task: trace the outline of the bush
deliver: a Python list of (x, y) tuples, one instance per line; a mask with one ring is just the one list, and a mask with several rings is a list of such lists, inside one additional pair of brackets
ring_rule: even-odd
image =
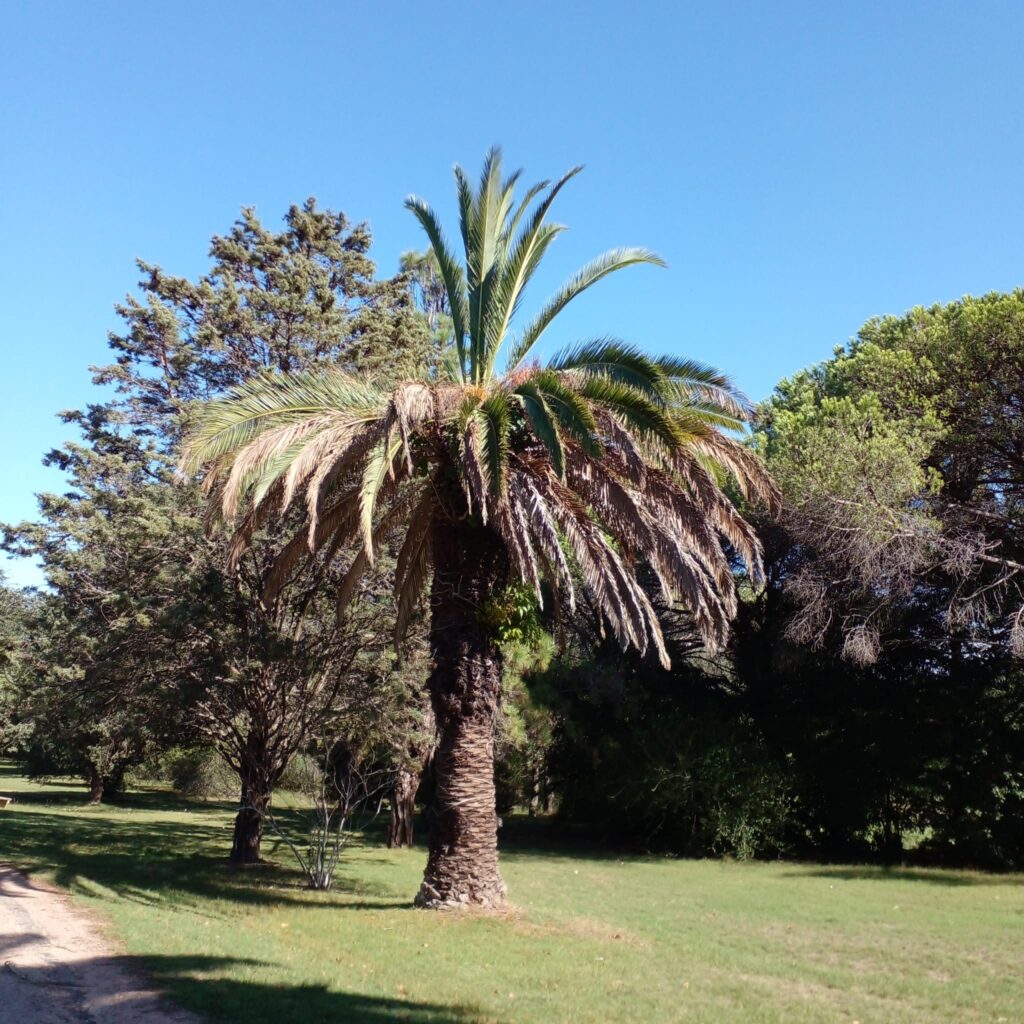
[(277, 789), (297, 793), (309, 794), (319, 791), (322, 772), (320, 766), (315, 758), (307, 754), (300, 753), (293, 756), (289, 762), (277, 784)]
[(204, 799), (238, 799), (240, 788), (238, 776), (213, 749), (205, 747), (177, 748), (165, 755), (162, 771), (176, 793), (185, 797)]
[(773, 857), (786, 851), (798, 824), (792, 765), (769, 746), (759, 726), (744, 711), (731, 688), (682, 665), (672, 675), (621, 659), (618, 663), (586, 662), (552, 685), (561, 694), (557, 700), (557, 726), (548, 764), (561, 799), (560, 815), (604, 830), (612, 841), (689, 856)]

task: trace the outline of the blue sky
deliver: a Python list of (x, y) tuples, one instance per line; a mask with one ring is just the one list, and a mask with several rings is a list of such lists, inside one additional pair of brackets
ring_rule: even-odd
[[(487, 147), (496, 141), (532, 181), (587, 164), (554, 211), (571, 229), (552, 250), (536, 299), (596, 252), (623, 243), (658, 249), (671, 266), (628, 271), (581, 299), (548, 346), (597, 334), (618, 334), (652, 349), (695, 355), (729, 370), (753, 399), (764, 397), (779, 377), (827, 356), (870, 316), (1024, 284), (1022, 3), (696, 4), (677, 2), (417, 3), (127, 3), (118, 3), (10, 3), (0, 6), (0, 436), (3, 454), (0, 522), (32, 516), (35, 491), (60, 488), (60, 476), (39, 466), (42, 453), (68, 436), (54, 413), (91, 401), (88, 365), (106, 360), (106, 333), (118, 325), (111, 306), (135, 285), (137, 255), (187, 276), (203, 272), (209, 236), (227, 229), (242, 205), (253, 205), (268, 223), (308, 195), (372, 225), (379, 269), (391, 273), (402, 250), (424, 244), (401, 201), (410, 191), (426, 196), (453, 222), (452, 164), (476, 170)], [(39, 579), (32, 567), (8, 563), (4, 570), (18, 583)]]

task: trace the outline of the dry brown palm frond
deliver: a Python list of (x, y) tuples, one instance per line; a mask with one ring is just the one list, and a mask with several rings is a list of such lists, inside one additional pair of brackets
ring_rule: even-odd
[(345, 451), (356, 440), (361, 440), (366, 431), (359, 431), (353, 424), (345, 424), (341, 426), (324, 429), (306, 442), (297, 456), (289, 465), (282, 477), (284, 486), (281, 496), (280, 504), (282, 511), (289, 506), (297, 490), (306, 486), (310, 480), (324, 465), (333, 466), (338, 458), (336, 453)]
[(305, 500), (308, 524), (308, 543), (311, 550), (315, 549), (314, 535), (317, 527), (323, 496), (338, 477), (348, 469), (353, 468), (386, 434), (390, 426), (389, 417), (384, 417), (351, 438), (348, 444), (339, 451), (325, 453), (321, 462), (306, 482)]
[(693, 441), (691, 447), (694, 452), (707, 457), (713, 462), (725, 468), (734, 479), (740, 491), (747, 500), (763, 502), (774, 515), (780, 507), (781, 496), (777, 486), (771, 478), (758, 455), (745, 445), (716, 431), (709, 431), (707, 435)]
[(697, 566), (702, 579), (710, 576), (721, 593), (723, 606), (735, 611), (735, 587), (729, 564), (703, 513), (660, 471), (649, 469), (636, 489), (628, 489), (612, 474), (617, 465), (616, 455), (611, 454), (601, 463), (581, 458), (577, 452), (566, 457), (573, 486), (591, 504), (611, 533), (645, 559), (655, 571), (665, 597), (669, 601), (707, 591), (703, 585), (695, 588), (691, 576)]
[(422, 592), (430, 566), (431, 533), (437, 504), (433, 481), (423, 488), (419, 501), (411, 515), (408, 529), (397, 558), (394, 588), (396, 603), (395, 641), (397, 646), (404, 635), (413, 611)]
[(600, 609), (624, 648), (636, 647), (641, 654), (646, 652), (651, 631), (646, 609), (649, 604), (631, 570), (625, 566), (620, 556), (611, 546), (597, 523), (591, 518), (587, 507), (574, 492), (550, 474), (543, 478), (534, 478), (583, 572), (584, 578)]
[(650, 543), (647, 529), (633, 496), (622, 484), (607, 472), (607, 465), (585, 456), (574, 446), (566, 446), (566, 480), (573, 490), (587, 501), (598, 515), (606, 529), (632, 554), (643, 552)]
[[(236, 571), (244, 554), (250, 549), (253, 536), (275, 513), (275, 498), (280, 492), (281, 483), (275, 483), (268, 493), (268, 500), (258, 505), (250, 507), (233, 534), (228, 548), (227, 569), (229, 574)], [(216, 506), (212, 501), (207, 507), (208, 518)], [(207, 531), (213, 525), (207, 518)]]
[(263, 469), (276, 457), (280, 457), (300, 443), (305, 438), (321, 430), (332, 422), (332, 417), (320, 416), (308, 420), (269, 429), (260, 434), (237, 453), (228, 472), (221, 497), (222, 515), (229, 521), (236, 518), (239, 506), (254, 474)]
[(510, 477), (510, 490), (519, 504), (524, 508), (532, 537), (535, 543), (539, 559), (543, 560), (546, 575), (552, 582), (556, 592), (561, 589), (565, 591), (568, 606), (571, 613), (575, 611), (576, 605), (575, 589), (571, 571), (559, 538), (557, 525), (545, 500), (536, 487), (527, 472), (518, 468)]
[(618, 417), (603, 409), (599, 409), (594, 413), (601, 431), (606, 438), (605, 445), (607, 451), (618, 453), (623, 465), (628, 471), (628, 479), (637, 485), (642, 482), (648, 462), (636, 438), (627, 430)]
[(678, 453), (673, 461), (673, 467), (712, 525), (729, 543), (746, 564), (748, 573), (756, 585), (763, 579), (763, 552), (761, 543), (753, 527), (745, 520), (698, 459), (688, 453)]
[(413, 469), (410, 441), (410, 433), (416, 430), (429, 418), (434, 415), (434, 393), (428, 385), (419, 381), (406, 381), (399, 385), (393, 393), (391, 407), (394, 412), (409, 472)]
[(488, 485), (479, 446), (479, 423), (475, 418), (471, 418), (466, 427), (462, 442), (462, 456), (461, 467), (463, 471), (463, 485), (469, 511), (472, 512), (474, 500), (481, 519), (485, 525), (488, 521)]
[[(359, 488), (354, 488), (341, 497), (320, 517), (314, 530), (312, 550), (318, 549), (329, 538), (334, 545), (344, 543), (356, 533), (358, 509)], [(271, 567), (264, 582), (264, 600), (269, 604), (275, 601), (295, 565), (301, 560), (311, 555), (308, 531), (303, 530), (298, 533), (285, 545)]]
[(509, 500), (498, 506), (495, 523), (499, 534), (504, 540), (521, 579), (530, 584), (533, 589), (538, 605), (543, 606), (539, 567), (531, 538), (528, 519), (519, 498), (518, 492), (510, 490)]
[[(369, 540), (371, 545), (377, 545), (389, 532), (422, 494), (423, 484), (418, 487), (412, 486), (400, 492), (391, 506), (380, 517), (373, 529)], [(345, 610), (354, 595), (357, 584), (371, 563), (370, 546), (364, 543), (357, 552), (350, 567), (343, 578), (336, 597), (336, 616), (340, 622)]]

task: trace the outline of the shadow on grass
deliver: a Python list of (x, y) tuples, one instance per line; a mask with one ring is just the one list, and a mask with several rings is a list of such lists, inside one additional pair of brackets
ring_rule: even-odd
[[(231, 835), (223, 820), (184, 822), (147, 816), (146, 820), (133, 820), (130, 816), (84, 813), (74, 815), (27, 808), (19, 810), (17, 805), (4, 811), (0, 824), (0, 859), (27, 873), (50, 872), (59, 887), (92, 895), (107, 889), (124, 899), (147, 905), (192, 898), (197, 902), (220, 900), (265, 907), (326, 905), (323, 895), (306, 890), (298, 871), (267, 863), (239, 870), (213, 851), (226, 850)], [(389, 906), (411, 905), (411, 901), (390, 887), (341, 874), (336, 881), (336, 893), (366, 898), (344, 906), (380, 909)], [(274, 849), (273, 837), (266, 838), (269, 851)]]
[[(466, 1006), (449, 1006), (333, 990), (314, 984), (287, 986), (240, 980), (230, 976), (236, 968), (256, 968), (273, 966), (237, 958), (193, 955), (144, 957), (120, 956), (94, 958), (76, 962), (73, 971), (64, 965), (13, 968), (8, 984), (33, 986), (35, 1005), (50, 999), (54, 1009), (68, 1009), (66, 998), (71, 995), (71, 1010), (76, 1017), (86, 996), (100, 1003), (116, 997), (120, 1019), (147, 1018), (154, 1007), (151, 995), (125, 992), (125, 971), (134, 979), (147, 978), (178, 1005), (212, 1019), (250, 1024), (310, 1024), (314, 1022), (345, 1022), (349, 1024), (468, 1024), (482, 1020), (480, 1010)], [(82, 986), (82, 977), (89, 977), (88, 987)]]
[(975, 875), (969, 872), (952, 869), (936, 868), (895, 867), (866, 865), (826, 866), (800, 865), (788, 870), (787, 874), (796, 877), (820, 878), (855, 881), (897, 881), (923, 883), (946, 887), (1009, 885), (1017, 886), (1021, 884), (1020, 876), (992, 874), (988, 873)]

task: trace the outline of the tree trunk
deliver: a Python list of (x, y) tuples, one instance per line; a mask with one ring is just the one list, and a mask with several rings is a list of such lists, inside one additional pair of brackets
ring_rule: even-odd
[(100, 804), (104, 796), (105, 786), (104, 779), (101, 773), (94, 765), (90, 765), (88, 780), (89, 794), (87, 803), (91, 806)]
[(391, 818), (388, 829), (387, 844), (389, 848), (411, 847), (413, 841), (413, 824), (415, 805), (415, 800), (419, 782), (418, 776), (410, 770), (402, 768), (398, 773), (390, 795), (391, 811)]
[(431, 644), (434, 666), (428, 683), (438, 731), (438, 745), (434, 755), (435, 776), (428, 862), (416, 905), (427, 907), (470, 905), (492, 907), (502, 904), (506, 891), (498, 866), (493, 750), (495, 721), (501, 682), (500, 656), (481, 613), (488, 598), (505, 583), (507, 568), (503, 549), (492, 530), (464, 521), (457, 524), (437, 522), (432, 539), (435, 570), (431, 594)]
[(233, 840), (229, 858), (231, 863), (238, 865), (249, 865), (259, 863), (263, 828), (263, 817), (270, 804), (270, 793), (261, 792), (243, 784), (239, 810), (235, 820)]

